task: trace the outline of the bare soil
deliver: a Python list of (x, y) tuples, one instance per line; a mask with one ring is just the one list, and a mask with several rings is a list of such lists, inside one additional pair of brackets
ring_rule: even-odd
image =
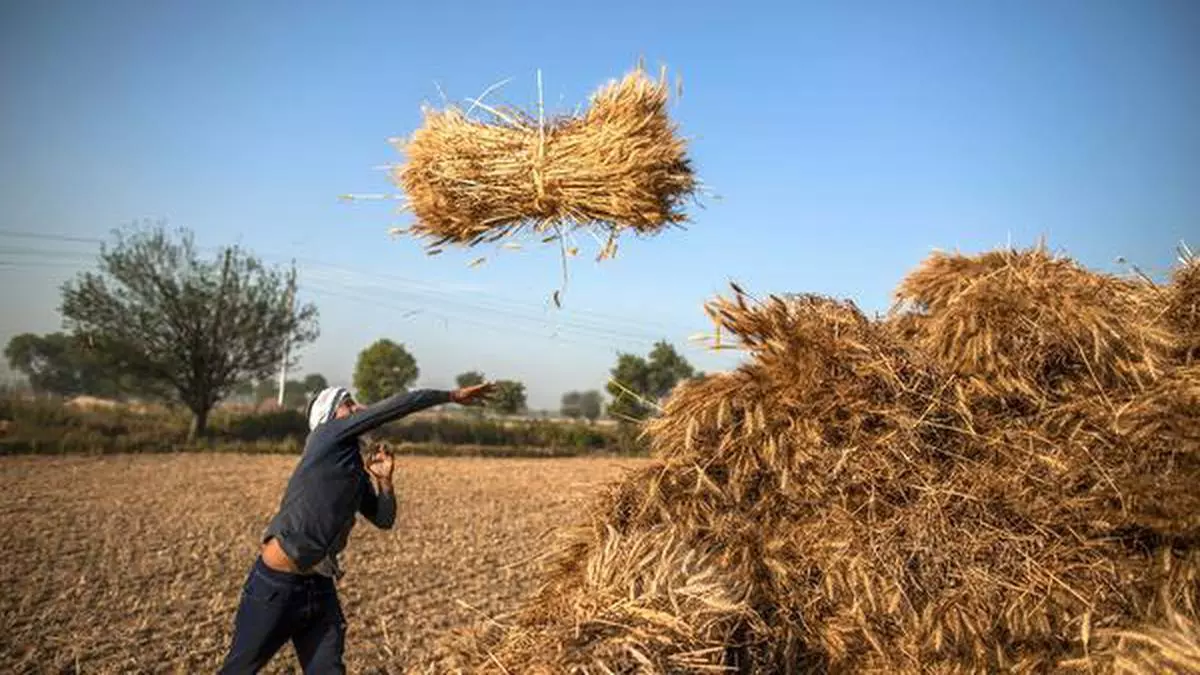
[[(278, 504), (296, 456), (188, 455), (81, 457), (0, 457), (0, 672), (215, 672), (228, 648), (235, 609), (261, 533)], [(348, 572), (338, 587), (348, 622), (346, 661), (349, 672), (423, 672), (440, 632), (512, 610), (537, 582), (529, 559), (542, 548), (547, 531), (576, 520), (580, 503), (639, 459), (483, 459), (406, 457), (397, 459), (398, 516), (395, 529), (381, 532), (360, 519), (342, 560)], [(299, 672), (290, 644), (270, 664), (266, 672)]]

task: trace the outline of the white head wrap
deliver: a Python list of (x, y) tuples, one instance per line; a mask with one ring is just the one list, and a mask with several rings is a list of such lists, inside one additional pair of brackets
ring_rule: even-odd
[(351, 394), (343, 387), (328, 387), (320, 392), (313, 400), (309, 407), (308, 420), (310, 431), (333, 418), (334, 413), (338, 407)]

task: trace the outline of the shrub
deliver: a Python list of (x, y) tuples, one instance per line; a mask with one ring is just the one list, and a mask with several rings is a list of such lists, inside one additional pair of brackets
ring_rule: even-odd
[[(188, 451), (292, 453), (301, 452), (308, 430), (304, 415), (294, 410), (249, 411), (220, 410), (210, 419), (209, 437), (190, 443), (186, 441), (189, 419), (186, 411), (153, 406), (75, 407), (53, 398), (32, 398), (9, 395), (0, 397), (0, 420), (10, 420), (6, 433), (0, 437), (0, 454), (79, 452), (93, 454)], [(384, 427), (372, 433), (372, 437), (402, 448), (408, 454), (512, 456), (563, 456), (596, 453), (645, 454), (646, 449), (635, 426), (597, 426), (581, 422), (500, 419), (472, 416), (413, 417)]]

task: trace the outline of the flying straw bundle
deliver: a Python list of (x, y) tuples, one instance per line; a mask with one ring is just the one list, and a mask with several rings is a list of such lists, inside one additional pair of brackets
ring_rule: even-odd
[(612, 487), (546, 561), (543, 589), (504, 626), (452, 645), (448, 651), (472, 672), (666, 673), (701, 672), (765, 673), (1149, 672), (1155, 667), (1191, 672), (1200, 598), (1200, 372), (1180, 361), (1174, 319), (1162, 310), (1163, 288), (1095, 274), (1037, 249), (972, 257), (936, 255), (903, 283), (901, 297), (919, 301), (886, 320), (867, 319), (853, 304), (804, 294), (753, 301), (741, 291), (708, 305), (710, 315), (751, 353), (742, 367), (680, 386), (647, 428), (657, 461)]
[[(433, 250), (450, 243), (468, 246), (507, 238), (528, 225), (537, 233), (560, 235), (562, 227), (597, 227), (609, 237), (600, 255), (612, 256), (617, 235), (627, 230), (646, 235), (687, 220), (682, 205), (698, 189), (684, 141), (667, 115), (668, 87), (665, 74), (656, 82), (639, 69), (595, 92), (584, 115), (546, 120), (540, 104), (537, 116), (512, 108), (496, 109), (476, 100), (471, 109), (426, 110), (423, 126), (398, 148), (408, 160), (392, 172), (393, 180), (404, 192), (417, 222), (408, 231), (429, 241)], [(472, 109), (478, 109), (492, 117), (487, 122), (471, 118)]]

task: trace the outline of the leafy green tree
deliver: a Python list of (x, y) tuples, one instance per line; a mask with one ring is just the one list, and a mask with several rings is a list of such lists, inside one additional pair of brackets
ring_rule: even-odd
[(649, 399), (649, 365), (645, 358), (634, 354), (620, 353), (615, 367), (610, 372), (612, 376), (606, 388), (612, 399), (608, 407), (608, 415), (624, 422), (639, 421), (648, 416), (651, 410), (642, 399)]
[(485, 377), (483, 373), (479, 371), (467, 371), (456, 376), (456, 383), (459, 388), (464, 388), (485, 383)]
[(159, 225), (117, 232), (115, 245), (102, 247), (97, 271), (84, 273), (64, 285), (61, 310), (67, 327), (122, 372), (156, 385), (193, 412), (189, 438), (205, 435), (210, 409), (244, 380), (266, 378), (278, 367), (286, 344), (295, 349), (312, 342), (318, 334), (316, 306), (295, 304), (296, 271), (266, 268), (258, 258), (236, 246), (221, 248), (212, 259), (202, 259), (190, 232), (181, 228), (172, 233)]
[(576, 391), (572, 391), (564, 394), (561, 401), (561, 411), (562, 415), (573, 419), (577, 419), (583, 416), (581, 404), (582, 393)]
[(603, 412), (603, 402), (601, 393), (595, 390), (583, 391), (585, 392), (572, 391), (563, 395), (561, 411), (563, 415), (574, 419), (585, 418), (592, 422), (600, 418)]
[(582, 416), (593, 422), (601, 417), (603, 410), (603, 401), (601, 393), (595, 390), (591, 390), (581, 393), (579, 401), (579, 406)]
[(118, 375), (103, 359), (92, 353), (74, 337), (59, 332), (43, 335), (28, 333), (13, 336), (5, 349), (5, 355), (10, 367), (26, 377), (32, 390), (36, 392), (67, 396), (86, 394), (108, 397), (119, 395), (121, 389)]
[(696, 372), (692, 365), (676, 351), (674, 347), (665, 341), (660, 341), (654, 346), (649, 355), (648, 363), (649, 367), (649, 388), (647, 393), (651, 394), (656, 401), (666, 397), (679, 382), (694, 377)]
[(357, 398), (364, 403), (371, 403), (395, 394), (404, 392), (419, 377), (419, 370), (415, 359), (403, 346), (388, 339), (380, 339), (359, 353), (354, 373), (353, 380), (357, 393)]
[(321, 391), (329, 386), (327, 379), (321, 374), (317, 373), (313, 373), (306, 376), (303, 381), (303, 389), (306, 395), (311, 395)]
[(606, 388), (613, 399), (608, 409), (611, 416), (624, 421), (640, 421), (649, 416), (654, 406), (672, 390), (678, 382), (695, 376), (695, 370), (668, 342), (662, 341), (656, 343), (647, 358), (625, 353), (619, 354), (616, 366), (610, 371), (612, 376)]
[(489, 405), (496, 411), (502, 414), (511, 415), (518, 414), (527, 408), (525, 386), (521, 382), (509, 380), (501, 380), (496, 382), (496, 390), (492, 397)]

